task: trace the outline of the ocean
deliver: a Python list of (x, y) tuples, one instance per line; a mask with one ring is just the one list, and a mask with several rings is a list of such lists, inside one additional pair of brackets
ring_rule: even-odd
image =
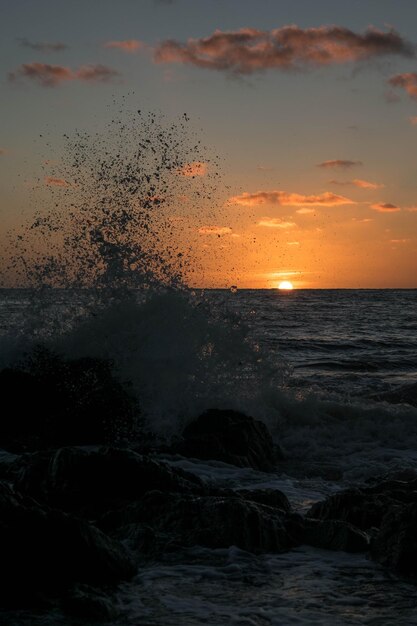
[[(417, 475), (417, 399), (413, 386), (417, 381), (417, 290), (243, 290), (170, 291), (120, 302), (93, 314), (86, 293), (71, 291), (49, 292), (39, 308), (33, 291), (3, 290), (0, 295), (0, 321), (3, 368), (40, 340), (67, 356), (89, 355), (110, 358), (120, 379), (127, 380), (142, 401), (147, 418), (159, 437), (172, 437), (190, 419), (206, 408), (234, 408), (264, 421), (286, 455), (272, 474), (214, 461), (199, 461), (165, 453), (158, 456), (173, 466), (193, 472), (208, 484), (236, 489), (279, 488), (286, 494), (295, 510), (304, 513), (312, 504), (348, 486), (366, 484), (386, 476)], [(222, 625), (262, 626), (328, 624), (417, 625), (417, 602), (415, 586), (398, 578), (362, 554), (349, 554), (302, 546), (284, 554), (252, 554), (231, 545), (227, 550), (196, 547), (169, 551), (162, 560), (143, 560), (134, 579), (120, 587), (117, 598), (121, 618), (111, 622), (115, 625), (173, 626)], [(7, 624), (31, 626), (68, 624), (67, 618), (55, 609), (45, 613), (22, 611), (7, 614)], [(65, 318), (64, 331), (47, 333), (45, 327)], [(404, 396), (392, 392), (405, 388)]]

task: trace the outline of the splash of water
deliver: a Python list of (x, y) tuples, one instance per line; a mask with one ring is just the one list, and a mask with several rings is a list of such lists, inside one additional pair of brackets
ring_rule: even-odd
[[(153, 430), (169, 436), (199, 411), (212, 406), (232, 405), (241, 409), (245, 398), (256, 395), (261, 378), (280, 385), (287, 370), (281, 362), (265, 358), (250, 339), (244, 320), (204, 296), (204, 292), (187, 290), (187, 280), (197, 270), (190, 231), (197, 232), (196, 217), (213, 210), (220, 191), (217, 157), (207, 157), (207, 150), (189, 129), (187, 115), (172, 124), (154, 113), (143, 114), (139, 111), (135, 115), (113, 120), (105, 132), (93, 134), (76, 132), (73, 137), (65, 136), (66, 144), (62, 161), (50, 172), (52, 203), (39, 209), (32, 223), (18, 235), (19, 251), (12, 256), (13, 269), (23, 283), (33, 288), (32, 309), (21, 338), (20, 354), (41, 340), (51, 350), (66, 358), (95, 357), (110, 361), (119, 380), (128, 382)], [(186, 209), (180, 202), (187, 195)]]

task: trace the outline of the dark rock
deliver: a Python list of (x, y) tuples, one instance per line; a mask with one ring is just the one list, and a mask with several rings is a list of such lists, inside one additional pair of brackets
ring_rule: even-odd
[(369, 487), (354, 488), (339, 492), (331, 496), (324, 501), (314, 504), (306, 516), (319, 519), (340, 520), (348, 522), (362, 530), (367, 530), (375, 527), (379, 528), (387, 511), (399, 504), (406, 504), (412, 502), (417, 502), (417, 479), (409, 481), (387, 480)]
[(274, 445), (272, 438), (265, 424), (237, 411), (212, 409), (204, 413), (186, 427), (182, 433), (183, 439), (176, 447), (176, 451), (185, 456), (208, 460), (216, 460), (221, 461), (242, 467), (250, 467), (263, 471), (270, 471), (274, 469), (277, 459), (282, 456)]
[(70, 360), (62, 358), (46, 350), (38, 349), (20, 368), (0, 370), (0, 390), (3, 406), (10, 407), (0, 425), (0, 447), (13, 452), (21, 452), (65, 445), (80, 445), (105, 443), (128, 437), (138, 425), (139, 407), (127, 387), (115, 378), (110, 361), (88, 358)]
[[(8, 368), (0, 371), (0, 393), (2, 400), (2, 418), (0, 422), (0, 447), (12, 452), (19, 452), (29, 449), (35, 449), (41, 446), (41, 439), (45, 432), (44, 417), (45, 398), (47, 398), (47, 389), (32, 375), (24, 371)], [(34, 415), (35, 411), (40, 413), (39, 418)]]
[(8, 601), (21, 595), (40, 591), (60, 589), (76, 582), (95, 584), (117, 583), (134, 575), (136, 568), (123, 546), (86, 522), (55, 510), (40, 506), (33, 500), (17, 493), (6, 483), (0, 481), (0, 552), (3, 571), (6, 575), (0, 588), (0, 596)]
[(86, 585), (80, 585), (70, 591), (63, 599), (61, 605), (64, 611), (71, 616), (79, 619), (102, 623), (111, 621), (117, 618), (119, 613), (107, 594), (105, 594), (93, 588)]
[(247, 500), (279, 509), (287, 513), (291, 512), (291, 505), (286, 495), (281, 491), (277, 489), (267, 488), (262, 489), (238, 489), (234, 494), (240, 496)]
[(369, 547), (369, 543), (367, 535), (351, 524), (338, 520), (318, 520), (306, 518), (304, 521), (302, 537), (300, 539), (301, 543), (324, 549), (349, 552), (366, 552)]
[(339, 520), (347, 522), (362, 530), (366, 530), (372, 527), (379, 526), (383, 516), (386, 511), (387, 498), (366, 492), (357, 488), (339, 492), (331, 496), (324, 501), (314, 504), (308, 512), (306, 517), (324, 520)]
[(139, 499), (147, 492), (154, 490), (180, 492), (203, 492), (203, 485), (197, 477), (180, 469), (171, 468), (168, 464), (156, 461), (126, 449), (112, 448), (101, 448), (97, 450), (70, 447), (51, 452), (47, 451), (22, 457), (19, 462), (21, 470), (14, 484), (19, 491), (51, 506), (70, 512), (76, 512), (93, 518), (106, 511), (125, 506), (126, 502)]
[(417, 502), (405, 505), (398, 505), (391, 508), (384, 517), (379, 532), (371, 541), (371, 554), (372, 558), (381, 564), (393, 570), (398, 574), (408, 577), (417, 578)]
[[(254, 553), (265, 552), (283, 552), (298, 544), (286, 527), (286, 515), (278, 509), (238, 497), (197, 496), (183, 494), (169, 494), (158, 492), (153, 492), (148, 494), (130, 510), (131, 530), (138, 534), (142, 547), (144, 529), (152, 529), (152, 534), (147, 531), (147, 542), (158, 541), (158, 546), (148, 544), (147, 550), (158, 549), (164, 550), (195, 545), (201, 545), (213, 548), (223, 548), (235, 545), (240, 548)], [(130, 532), (124, 528), (123, 533)]]
[(19, 458), (17, 455), (8, 452), (0, 449), (0, 480), (12, 480), (13, 478), (14, 469)]

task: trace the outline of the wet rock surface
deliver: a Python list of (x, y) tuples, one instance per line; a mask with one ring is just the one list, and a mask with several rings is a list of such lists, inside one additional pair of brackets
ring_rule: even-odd
[(107, 511), (123, 506), (128, 502), (139, 499), (145, 493), (152, 490), (187, 492), (199, 492), (204, 489), (200, 480), (192, 474), (179, 469), (172, 468), (167, 464), (136, 453), (128, 449), (112, 448), (107, 447), (95, 449), (69, 447), (22, 456), (16, 463), (14, 469), (17, 474), (15, 484), (17, 489), (23, 493), (55, 507), (93, 517)]
[[(322, 549), (351, 552), (369, 552), (374, 560), (402, 576), (417, 578), (417, 481), (414, 474), (341, 491), (314, 505), (305, 517), (294, 512), (286, 495), (281, 490), (270, 488), (222, 488), (168, 462), (162, 454), (172, 454), (217, 461), (265, 472), (276, 471), (282, 457), (264, 423), (238, 412), (212, 410), (200, 416), (184, 430), (182, 440), (173, 447), (142, 447), (143, 454), (124, 447), (95, 445), (50, 447), (36, 422), (26, 441), (20, 439), (16, 447), (19, 454), (5, 452), (0, 458), (0, 548), (7, 579), (0, 591), (1, 606), (19, 606), (43, 603), (60, 608), (73, 619), (91, 623), (117, 620), (117, 608), (112, 599), (119, 583), (134, 577), (143, 562), (163, 559), (174, 552), (199, 546), (212, 549), (237, 548), (253, 554), (286, 552), (305, 544)], [(31, 375), (3, 373), (0, 386), (19, 381), (28, 391), (33, 382)], [(17, 436), (7, 423), (2, 427), (11, 442)], [(89, 364), (77, 362), (68, 369), (81, 367), (88, 379)], [(25, 416), (30, 402), (23, 398), (18, 415)], [(63, 439), (72, 441), (69, 432), (64, 429)], [(52, 430), (49, 442), (56, 440)], [(38, 449), (30, 451), (40, 441)]]
[(133, 576), (136, 570), (134, 562), (122, 545), (86, 521), (69, 515), (60, 511), (41, 506), (35, 501), (18, 493), (8, 484), (2, 481), (0, 485), (0, 549), (2, 557), (2, 566), (7, 574), (0, 591), (1, 597), (7, 602), (19, 599), (21, 595), (31, 595), (37, 592), (51, 592), (70, 586), (77, 581), (92, 584), (114, 584)]
[(391, 569), (396, 573), (417, 580), (417, 481), (414, 477), (409, 480), (386, 480), (372, 486), (347, 490), (334, 495), (322, 502), (315, 504), (308, 513), (306, 522), (312, 518), (320, 519), (322, 524), (339, 522), (355, 524), (357, 528), (367, 531), (370, 536), (370, 555), (374, 560)]
[(265, 424), (237, 411), (212, 409), (201, 415), (187, 426), (182, 433), (183, 440), (176, 447), (176, 451), (183, 455), (200, 459), (221, 461), (242, 467), (250, 467), (263, 471), (271, 471), (277, 466), (277, 461), (283, 458), (282, 451), (275, 445)]
[[(148, 532), (147, 548), (154, 553), (162, 550), (200, 545), (212, 548), (224, 548), (233, 545), (245, 550), (256, 553), (265, 552), (284, 552), (297, 545), (298, 541), (287, 527), (287, 515), (280, 509), (257, 503), (238, 496), (195, 496), (187, 494), (165, 494), (161, 492), (150, 492), (130, 510), (124, 520), (119, 518), (118, 523), (126, 522), (127, 526), (121, 528), (118, 532), (136, 538), (135, 531), (139, 530), (139, 541), (143, 541), (143, 532)], [(147, 529), (152, 529), (154, 536), (150, 534)], [(113, 517), (113, 526), (118, 526)]]
[(112, 373), (112, 367), (109, 361), (94, 358), (64, 359), (47, 350), (37, 350), (28, 361), (17, 367), (0, 370), (0, 392), (4, 406), (11, 407), (0, 423), (0, 448), (18, 453), (68, 445), (102, 444), (129, 436), (140, 423), (139, 408), (129, 391)]

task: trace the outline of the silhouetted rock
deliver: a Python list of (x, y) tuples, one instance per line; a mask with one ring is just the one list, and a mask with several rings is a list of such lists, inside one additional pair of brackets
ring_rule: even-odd
[(407, 505), (392, 507), (386, 514), (383, 519), (379, 532), (371, 541), (371, 554), (372, 558), (381, 564), (393, 570), (398, 574), (409, 577), (417, 578), (417, 503), (413, 503)]
[(111, 448), (89, 449), (69, 447), (51, 451), (47, 451), (23, 456), (19, 461), (20, 471), (15, 483), (17, 489), (21, 492), (49, 505), (69, 512), (74, 511), (93, 517), (109, 510), (124, 506), (127, 502), (140, 499), (146, 492), (154, 490), (184, 492), (200, 492), (204, 489), (201, 481), (195, 476), (180, 469), (172, 468), (166, 463), (156, 461), (127, 449)]
[(353, 488), (348, 490), (339, 492), (331, 496), (324, 501), (314, 504), (308, 512), (306, 517), (324, 520), (338, 520), (347, 522), (362, 530), (366, 530), (373, 527), (378, 527), (386, 510), (387, 498), (383, 496), (367, 493), (358, 488)]
[(58, 511), (43, 507), (30, 498), (24, 497), (15, 491), (6, 483), (0, 481), (0, 549), (2, 569), (5, 575), (0, 590), (0, 597), (9, 604), (14, 598), (19, 602), (21, 596), (34, 594), (38, 591), (51, 592), (79, 582), (93, 584), (113, 584), (133, 576), (136, 570), (135, 566), (123, 546), (86, 522)]
[(305, 518), (303, 532), (301, 539), (301, 543), (324, 549), (349, 552), (366, 552), (369, 547), (369, 542), (366, 534), (351, 524), (338, 520), (318, 520)]
[(339, 492), (331, 496), (324, 501), (314, 504), (306, 515), (310, 517), (325, 520), (340, 520), (348, 522), (362, 530), (367, 530), (373, 528), (379, 528), (386, 513), (391, 509), (399, 505), (417, 501), (417, 479), (409, 481), (386, 480), (369, 487), (353, 488)]
[(104, 360), (89, 358), (70, 360), (61, 358), (47, 350), (37, 350), (21, 368), (0, 370), (0, 393), (3, 405), (9, 407), (0, 423), (0, 447), (13, 452), (19, 452), (66, 445), (101, 444), (126, 437), (137, 427), (139, 411), (137, 404), (126, 388), (114, 376), (110, 362)]
[(247, 500), (241, 497), (196, 496), (184, 494), (168, 494), (156, 491), (148, 494), (141, 501), (132, 506), (130, 512), (130, 529), (122, 528), (122, 535), (128, 534), (134, 542), (137, 536), (136, 545), (143, 548), (143, 533), (147, 534), (147, 550), (163, 550), (201, 545), (213, 548), (223, 548), (235, 545), (240, 548), (254, 553), (267, 552), (284, 552), (298, 544), (286, 527), (286, 515), (278, 509)]
[(187, 426), (182, 433), (183, 439), (175, 449), (182, 455), (201, 459), (221, 461), (243, 467), (251, 467), (258, 470), (269, 471), (274, 469), (277, 459), (282, 457), (282, 453), (274, 444), (271, 436), (265, 424), (237, 411), (212, 409), (201, 415)]
[(108, 622), (118, 617), (118, 612), (115, 606), (111, 601), (108, 594), (103, 593), (98, 590), (86, 585), (77, 585), (75, 588), (70, 590), (64, 597), (61, 603), (63, 610), (72, 617), (78, 618), (82, 620), (88, 620), (88, 623), (95, 622)]
[(291, 505), (286, 495), (281, 491), (277, 489), (267, 488), (261, 489), (239, 489), (234, 492), (235, 495), (242, 497), (247, 500), (280, 509), (288, 514), (291, 510)]

